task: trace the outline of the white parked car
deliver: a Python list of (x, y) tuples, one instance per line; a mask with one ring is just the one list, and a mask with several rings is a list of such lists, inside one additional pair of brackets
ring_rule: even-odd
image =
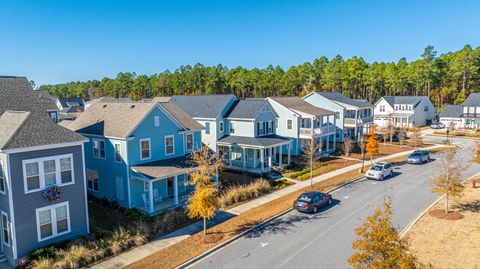
[(387, 162), (381, 162), (374, 164), (366, 173), (366, 177), (369, 179), (381, 180), (385, 179), (385, 178), (393, 175), (393, 166), (391, 163)]

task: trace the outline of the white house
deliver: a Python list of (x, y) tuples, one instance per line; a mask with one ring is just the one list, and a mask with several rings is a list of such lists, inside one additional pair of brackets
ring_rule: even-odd
[(389, 122), (397, 127), (416, 127), (429, 125), (436, 118), (437, 112), (435, 108), (427, 96), (386, 96), (381, 98), (375, 103), (374, 114), (374, 123), (381, 128), (388, 126)]
[(477, 129), (480, 125), (480, 93), (471, 93), (468, 97), (462, 104), (458, 105), (447, 105), (444, 109), (439, 115), (440, 121), (449, 127), (449, 126), (453, 125), (454, 128), (464, 128)]

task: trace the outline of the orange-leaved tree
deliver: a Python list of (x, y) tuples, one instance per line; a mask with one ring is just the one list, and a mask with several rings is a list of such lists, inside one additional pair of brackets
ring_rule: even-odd
[(412, 269), (424, 267), (416, 261), (418, 260), (409, 252), (406, 240), (402, 239), (397, 231), (393, 226), (392, 221), (392, 217), (391, 200), (389, 199), (384, 204), (383, 209), (378, 209), (370, 215), (362, 225), (354, 230), (359, 238), (353, 242), (352, 249), (355, 251), (353, 255), (349, 257), (348, 262), (354, 269), (364, 269), (383, 268), (388, 269), (405, 268)]
[(369, 133), (368, 132), (368, 137), (366, 147), (366, 152), (370, 157), (372, 161), (373, 157), (379, 154), (379, 143), (378, 138), (376, 135), (376, 125), (372, 125), (372, 126)]
[(213, 153), (204, 145), (199, 151), (192, 154), (193, 161), (197, 166), (195, 171), (190, 176), (190, 182), (195, 185), (195, 189), (193, 193), (189, 198), (187, 209), (187, 215), (191, 218), (199, 218), (203, 219), (204, 225), (204, 235), (206, 235), (206, 220), (213, 218), (218, 207), (217, 196), (217, 182), (214, 180), (217, 175), (218, 170), (223, 168), (222, 157), (219, 156)]

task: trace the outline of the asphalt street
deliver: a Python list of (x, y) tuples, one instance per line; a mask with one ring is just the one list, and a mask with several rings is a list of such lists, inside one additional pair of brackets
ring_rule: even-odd
[[(334, 203), (317, 214), (308, 214), (292, 211), (283, 216), (248, 234), (192, 266), (194, 268), (296, 268), (350, 268), (347, 262), (348, 257), (352, 254), (352, 243), (356, 237), (354, 230), (376, 209), (381, 207), (386, 197), (390, 196), (393, 200), (394, 225), (400, 230), (405, 226), (420, 212), (439, 196), (431, 193), (432, 181), (435, 175), (438, 155), (433, 155), (433, 161), (423, 165), (416, 165), (402, 164), (395, 168), (393, 177), (380, 182), (364, 179), (333, 192)], [(454, 140), (460, 146), (459, 155), (467, 161), (472, 158), (473, 142), (464, 140)], [(463, 175), (465, 179), (480, 172), (480, 165), (471, 163)], [(426, 137), (425, 140), (434, 140), (439, 141), (443, 138)]]

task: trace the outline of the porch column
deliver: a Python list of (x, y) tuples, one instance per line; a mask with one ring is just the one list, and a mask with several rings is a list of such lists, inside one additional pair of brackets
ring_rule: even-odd
[(269, 155), (268, 156), (268, 165), (271, 169), (272, 165), (272, 148), (269, 148), (268, 151)]
[(263, 148), (261, 148), (260, 151), (260, 155), (261, 167), (261, 171), (264, 172), (264, 154), (265, 152)]
[(276, 160), (276, 151), (277, 147), (276, 145), (273, 149), (273, 156), (274, 154), (273, 159)]
[(256, 151), (257, 153), (256, 149), (252, 150), (254, 151), (254, 166), (253, 164), (254, 168), (256, 168), (257, 156)]
[[(326, 138), (326, 151), (330, 150), (329, 149), (329, 135), (327, 135)], [(322, 139), (321, 137), (320, 139)]]
[(149, 198), (148, 203), (149, 201), (149, 209), (148, 209), (150, 213), (154, 213), (154, 209), (153, 192), (153, 182), (151, 180), (147, 183), (149, 184), (148, 192)]
[(244, 147), (242, 147), (242, 161), (243, 169), (245, 169), (246, 165), (246, 157), (245, 155), (246, 151)]
[(284, 145), (280, 146), (279, 151), (279, 167), (282, 167), (282, 150), (283, 146)]
[(179, 204), (178, 193), (178, 175), (175, 175), (173, 184), (174, 192), (174, 204), (177, 205)]
[(229, 148), (228, 163), (230, 165), (231, 165), (232, 155), (232, 146), (230, 145), (227, 147)]
[(289, 142), (288, 145), (288, 153), (287, 164), (289, 165), (291, 162), (291, 142)]

